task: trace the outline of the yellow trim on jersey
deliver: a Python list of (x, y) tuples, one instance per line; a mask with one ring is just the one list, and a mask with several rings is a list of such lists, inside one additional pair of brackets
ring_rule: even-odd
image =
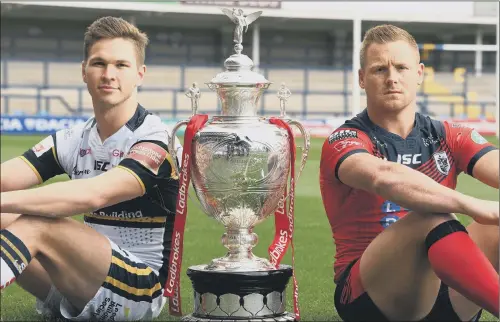
[(90, 217), (97, 219), (107, 220), (120, 221), (132, 222), (147, 223), (165, 223), (167, 218), (163, 217), (150, 217), (134, 218), (114, 217), (108, 216), (104, 216), (92, 214), (85, 214), (85, 216)]
[(1, 235), (1, 239), (5, 242), (6, 242), (7, 245), (11, 247), (11, 248), (19, 257), (24, 263), (26, 265), (28, 265), (28, 261), (24, 256), (20, 250), (13, 244), (12, 244), (10, 240), (8, 240), (5, 236)]
[(135, 172), (128, 168), (120, 165), (118, 165), (117, 168), (121, 168), (127, 171), (133, 175), (139, 182), (142, 188), (144, 194), (146, 193), (146, 189), (144, 184), (142, 180), (140, 178)]
[(167, 152), (166, 157), (171, 167), (171, 178), (175, 179), (176, 181), (179, 178), (176, 169), (176, 165), (175, 167), (174, 161), (171, 154)]
[[(17, 263), (10, 253), (2, 246), (0, 246), (0, 248), (1, 252), (5, 254), (8, 258), (14, 265), (17, 269), (18, 267), (18, 265), (16, 265)], [(20, 273), (19, 270), (18, 268), (18, 272)]]
[(128, 272), (137, 275), (146, 275), (146, 276), (152, 273), (152, 269), (148, 267), (146, 268), (140, 268), (134, 267), (128, 264), (114, 256), (112, 256), (112, 263), (113, 263), (120, 267), (124, 269)]
[(161, 290), (161, 286), (160, 283), (156, 283), (155, 286), (149, 289), (139, 289), (132, 287), (109, 276), (108, 275), (104, 281), (130, 294), (132, 294), (138, 296), (152, 296), (155, 291)]
[(23, 156), (19, 156), (20, 160), (21, 159), (32, 169), (39, 180), (39, 183), (43, 183), (43, 180), (40, 174), (36, 168), (34, 167), (32, 163)]
[(62, 168), (58, 160), (55, 148), (56, 147), (52, 146), (51, 149), (53, 153), (54, 158), (58, 166), (62, 169)]

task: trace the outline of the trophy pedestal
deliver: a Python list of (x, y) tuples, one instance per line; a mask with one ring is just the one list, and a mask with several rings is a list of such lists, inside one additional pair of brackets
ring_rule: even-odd
[(187, 275), (191, 279), (194, 291), (194, 312), (182, 318), (182, 321), (250, 321), (294, 321), (294, 314), (285, 311), (286, 303), (285, 297), (286, 293), (286, 286), (292, 274), (292, 266), (280, 265), (279, 269), (256, 271), (214, 271), (206, 270), (206, 265), (191, 266), (187, 271)]

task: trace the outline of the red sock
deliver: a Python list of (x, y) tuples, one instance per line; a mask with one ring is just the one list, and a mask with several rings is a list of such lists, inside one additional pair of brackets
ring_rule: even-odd
[(469, 236), (464, 227), (458, 221), (452, 220), (441, 224), (434, 228), (429, 234), (426, 241), (428, 252), (428, 258), (433, 269), (438, 277), (446, 284), (473, 302), (496, 316), (499, 316), (499, 276), (490, 262), (484, 254)]

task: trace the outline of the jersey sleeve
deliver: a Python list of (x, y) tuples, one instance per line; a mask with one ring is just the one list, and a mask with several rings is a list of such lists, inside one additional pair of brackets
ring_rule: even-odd
[(41, 184), (42, 183), (57, 175), (65, 173), (59, 163), (57, 153), (56, 138), (56, 134), (49, 135), (33, 147), (22, 154), (21, 159), (27, 163), (37, 176)]
[(448, 145), (457, 164), (458, 169), (472, 176), (474, 166), (480, 158), (490, 151), (499, 149), (489, 142), (474, 129), (460, 125), (462, 124), (449, 123), (445, 121), (444, 123), (446, 132), (446, 140)]
[(118, 166), (128, 171), (134, 175), (142, 186), (144, 194), (148, 192), (153, 188), (164, 185), (165, 180), (178, 180), (177, 165), (176, 161), (169, 152), (166, 143), (159, 140), (144, 139), (135, 143), (130, 149), (124, 159), (120, 162)]
[(354, 154), (359, 153), (373, 153), (373, 145), (367, 134), (358, 129), (350, 128), (339, 128), (333, 132), (323, 146), (321, 161), (321, 168), (324, 173), (328, 173), (340, 181), (338, 174), (339, 167), (345, 159)]

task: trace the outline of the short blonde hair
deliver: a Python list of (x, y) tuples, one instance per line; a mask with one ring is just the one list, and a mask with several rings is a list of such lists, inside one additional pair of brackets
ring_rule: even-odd
[(106, 39), (123, 38), (131, 41), (135, 44), (138, 65), (144, 64), (145, 58), (145, 49), (149, 41), (148, 37), (145, 33), (140, 31), (137, 27), (121, 18), (107, 16), (98, 19), (91, 24), (87, 29), (84, 36), (84, 61), (87, 61), (90, 49), (96, 42), (102, 39)]
[(420, 56), (418, 46), (413, 36), (405, 30), (393, 25), (385, 24), (373, 27), (367, 31), (365, 35), (361, 46), (360, 55), (360, 64), (361, 68), (364, 68), (365, 62), (366, 52), (369, 46), (374, 43), (379, 44), (383, 44), (391, 42), (400, 41), (405, 41), (411, 46), (415, 48), (419, 62), (420, 60)]

